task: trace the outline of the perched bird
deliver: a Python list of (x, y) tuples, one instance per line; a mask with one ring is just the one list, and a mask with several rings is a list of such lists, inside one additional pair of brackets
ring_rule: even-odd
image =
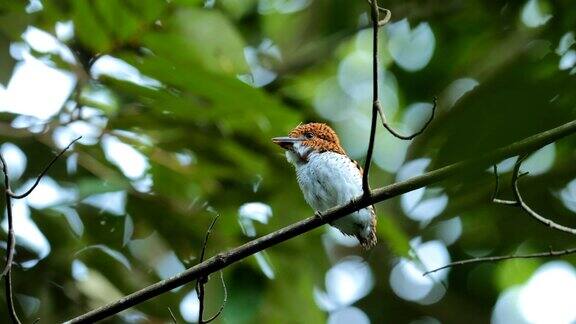
[[(337, 134), (327, 125), (322, 123), (300, 124), (289, 133), (289, 137), (276, 137), (271, 140), (286, 150), (286, 159), (295, 166), (298, 183), (308, 204), (315, 210), (317, 215), (333, 207), (347, 203), (362, 195), (362, 170), (357, 162), (349, 158), (340, 144)], [(356, 237), (366, 250), (372, 247), (377, 243), (376, 232), (376, 219), (373, 206), (369, 206), (330, 223), (344, 234)]]

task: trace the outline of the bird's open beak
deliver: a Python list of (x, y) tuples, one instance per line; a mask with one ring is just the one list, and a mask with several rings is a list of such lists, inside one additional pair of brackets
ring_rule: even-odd
[(302, 141), (303, 140), (299, 138), (285, 137), (276, 137), (271, 140), (276, 144), (285, 149), (290, 149), (294, 143)]

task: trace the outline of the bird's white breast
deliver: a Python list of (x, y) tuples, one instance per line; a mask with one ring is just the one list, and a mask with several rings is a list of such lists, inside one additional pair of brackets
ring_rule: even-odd
[[(348, 156), (329, 151), (320, 153), (313, 151), (307, 155), (307, 162), (301, 160), (295, 152), (287, 151), (286, 155), (289, 162), (295, 165), (298, 183), (308, 204), (317, 211), (322, 212), (330, 208), (347, 203), (351, 200), (358, 197), (362, 194), (362, 175), (355, 163)], [(368, 209), (363, 209), (336, 221), (332, 225), (338, 227), (344, 234), (355, 235), (369, 230), (372, 215)], [(296, 145), (295, 151), (301, 153), (305, 148)]]

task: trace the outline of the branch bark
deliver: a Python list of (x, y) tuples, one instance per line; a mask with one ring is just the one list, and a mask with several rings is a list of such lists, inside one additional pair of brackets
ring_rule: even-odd
[(154, 297), (202, 277), (207, 276), (249, 256), (293, 238), (373, 204), (384, 201), (419, 188), (427, 186), (472, 170), (483, 170), (487, 167), (507, 158), (533, 151), (538, 148), (554, 142), (569, 135), (576, 133), (576, 120), (550, 130), (543, 132), (488, 153), (478, 158), (455, 163), (399, 183), (392, 184), (372, 191), (369, 195), (364, 195), (345, 205), (333, 208), (324, 213), (322, 218), (313, 216), (246, 243), (229, 251), (223, 252), (168, 279), (160, 281), (124, 297), (116, 301), (70, 320), (66, 323), (91, 323), (111, 316)]

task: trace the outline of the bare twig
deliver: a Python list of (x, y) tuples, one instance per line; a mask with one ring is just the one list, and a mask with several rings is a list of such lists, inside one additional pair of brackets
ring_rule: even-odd
[(25, 192), (19, 195), (14, 193), (10, 191), (9, 193), (11, 197), (17, 199), (21, 199), (27, 197), (37, 186), (41, 180), (42, 178), (54, 163), (76, 142), (82, 138), (82, 136), (79, 136), (79, 137), (70, 142), (67, 147), (66, 147), (50, 161), (37, 177), (34, 184)]
[(371, 18), (373, 33), (373, 45), (372, 69), (373, 79), (373, 98), (372, 113), (370, 134), (368, 147), (364, 166), (362, 188), (363, 186), (363, 193), (364, 197), (370, 196), (371, 191), (369, 185), (369, 175), (374, 146), (376, 132), (379, 94), (378, 87), (378, 33), (380, 25), (379, 24), (379, 9), (377, 0), (369, 1), (371, 8)]
[(220, 216), (221, 215), (217, 214), (212, 221), (206, 233), (202, 248), (199, 262), (203, 262), (204, 261), (205, 253), (210, 234), (211, 234), (212, 230)]
[(12, 282), (12, 267), (13, 257), (15, 253), (15, 236), (13, 224), (12, 202), (10, 192), (10, 182), (7, 164), (2, 155), (0, 153), (0, 160), (2, 164), (2, 171), (4, 174), (4, 190), (7, 213), (8, 228), (7, 259), (5, 267), (2, 273), (5, 280), (5, 296), (6, 296), (8, 312), (12, 323), (20, 324), (21, 323), (16, 312), (14, 305)]
[(168, 307), (168, 310), (172, 320), (173, 324), (178, 324), (177, 320), (170, 307)]
[(499, 192), (499, 178), (497, 166), (495, 163), (493, 166), (493, 172), (495, 179), (495, 187), (492, 196), (491, 200), (493, 201), (496, 200)]
[(554, 142), (569, 135), (576, 133), (576, 120), (563, 125), (535, 135), (472, 159), (455, 163), (399, 183), (392, 184), (372, 191), (370, 195), (360, 197), (344, 205), (332, 208), (324, 213), (322, 219), (314, 216), (305, 219), (253, 240), (233, 249), (223, 252), (172, 277), (158, 282), (108, 304), (72, 319), (67, 323), (93, 323), (118, 313), (131, 307), (197, 279), (223, 269), (232, 264), (256, 253), (291, 239), (371, 205), (393, 198), (405, 193), (454, 177), (463, 173), (481, 170), (502, 160), (527, 152)]
[(5, 266), (1, 274), (2, 277), (6, 275), (10, 270), (13, 262), (13, 258), (15, 253), (15, 235), (13, 227), (13, 221), (12, 204), (10, 192), (11, 192), (9, 175), (8, 174), (8, 167), (6, 162), (0, 153), (0, 160), (2, 164), (2, 171), (4, 175), (4, 185), (5, 197), (7, 213), (8, 229), (7, 252), (7, 258)]
[(36, 179), (35, 183), (31, 187), (31, 188), (21, 195), (14, 194), (11, 190), (11, 186), (9, 176), (7, 163), (0, 153), (0, 161), (2, 165), (2, 171), (4, 175), (4, 192), (6, 204), (8, 227), (7, 251), (6, 264), (0, 276), (5, 276), (5, 286), (7, 305), (12, 323), (20, 323), (14, 307), (12, 281), (12, 265), (14, 257), (16, 241), (15, 240), (15, 233), (13, 223), (12, 199), (21, 199), (27, 197), (37, 186), (42, 178), (59, 157), (60, 157), (77, 141), (82, 137), (79, 137), (74, 140), (63, 150), (51, 160), (49, 164), (43, 169)]
[[(208, 323), (212, 321), (218, 317), (222, 311), (227, 299), (227, 291), (224, 282), (222, 272), (221, 277), (225, 293), (224, 301), (219, 311), (207, 321), (203, 320), (204, 305), (205, 291), (205, 285), (209, 280), (208, 276), (199, 277), (196, 284), (196, 289), (199, 301), (199, 307), (198, 322), (199, 324)], [(217, 214), (212, 221), (206, 233), (200, 256), (199, 263), (201, 263), (204, 261), (205, 253), (209, 237), (215, 224), (220, 216), (221, 215)]]
[(499, 187), (499, 178), (497, 166), (495, 163), (493, 166), (493, 170), (495, 181), (495, 186), (494, 191), (492, 197), (492, 202), (499, 204), (515, 206), (517, 203), (516, 201), (508, 200), (498, 199)]
[(539, 214), (530, 208), (524, 201), (522, 197), (519, 189), (518, 182), (522, 176), (526, 175), (528, 173), (520, 173), (520, 168), (523, 161), (527, 158), (528, 154), (523, 154), (525, 155), (520, 156), (516, 162), (514, 168), (512, 182), (513, 191), (517, 205), (529, 215), (537, 220), (542, 223), (551, 228), (564, 232), (576, 235), (576, 229), (564, 226), (557, 223)]
[[(527, 172), (521, 173), (520, 170), (522, 163), (529, 155), (529, 153), (524, 153), (516, 160), (513, 171), (512, 179), (511, 183), (515, 198), (515, 200), (507, 200), (497, 199), (499, 188), (499, 178), (496, 164), (492, 165), (495, 178), (495, 188), (492, 197), (492, 201), (496, 203), (511, 206), (518, 207), (537, 220), (551, 228), (561, 231), (576, 235), (576, 229), (567, 227), (556, 223), (549, 219), (542, 216), (531, 209), (524, 201), (521, 196), (518, 184), (520, 178), (528, 174)], [(510, 255), (476, 258), (453, 262), (441, 267), (424, 273), (426, 275), (433, 273), (446, 268), (475, 263), (495, 262), (509, 259), (550, 257), (555, 256), (559, 256), (576, 253), (576, 248), (559, 251), (552, 251), (523, 255)]]
[(13, 296), (12, 279), (12, 274), (11, 267), (4, 278), (5, 280), (5, 286), (6, 294), (5, 292), (7, 303), (7, 307), (9, 311), (9, 315), (12, 322), (13, 323), (20, 324), (21, 322), (19, 319), (15, 309)]
[[(369, 178), (369, 174), (374, 147), (378, 115), (380, 116), (383, 127), (389, 131), (395, 137), (404, 140), (410, 140), (421, 134), (429, 125), (433, 119), (437, 106), (437, 98), (433, 97), (433, 105), (431, 115), (421, 129), (415, 133), (410, 135), (403, 135), (399, 133), (390, 126), (382, 109), (379, 99), (379, 87), (378, 72), (379, 68), (378, 57), (378, 36), (379, 28), (383, 26), (390, 21), (391, 15), (390, 10), (379, 7), (377, 0), (368, 0), (371, 8), (371, 19), (373, 34), (372, 44), (373, 48), (372, 56), (373, 96), (371, 126), (369, 141), (364, 167), (363, 180), (362, 184), (364, 196), (370, 195)], [(385, 16), (382, 20), (380, 16), (380, 10), (385, 11)]]
[(220, 273), (220, 277), (224, 292), (224, 297), (221, 305), (219, 310), (210, 318), (207, 320), (203, 322), (205, 323), (209, 323), (213, 321), (218, 318), (223, 311), (225, 306), (227, 302), (228, 296), (227, 288), (225, 283), (223, 275), (223, 271), (221, 269)]
[(428, 271), (423, 274), (424, 276), (444, 269), (462, 265), (481, 263), (497, 262), (499, 261), (513, 259), (525, 259), (534, 258), (553, 257), (562, 256), (576, 253), (576, 248), (566, 249), (566, 250), (557, 251), (549, 250), (551, 251), (530, 254), (520, 255), (511, 255), (497, 256), (476, 258), (463, 260), (450, 263), (438, 268)]
[(204, 299), (205, 292), (204, 290), (204, 286), (206, 282), (207, 284), (207, 278), (205, 277), (199, 277), (196, 284), (196, 290), (199, 302), (198, 321), (199, 324), (203, 324)]
[(426, 122), (421, 128), (420, 130), (410, 135), (403, 135), (399, 133), (395, 130), (388, 124), (384, 113), (379, 102), (374, 103), (377, 109), (382, 121), (382, 125), (395, 137), (404, 140), (410, 140), (423, 133), (424, 131), (429, 125), (432, 121), (434, 117), (437, 106), (437, 97), (433, 97), (433, 104), (430, 116)]
[[(0, 276), (1, 277), (5, 276), (9, 271), (13, 262), (14, 255), (15, 253), (15, 234), (13, 229), (14, 228), (9, 228), (8, 236), (7, 253), (7, 258), (6, 263), (2, 272)], [(10, 211), (7, 212), (7, 214), (12, 214), (12, 211), (10, 207)], [(10, 200), (7, 197), (6, 201)], [(12, 215), (10, 215), (9, 218), (12, 218)], [(10, 223), (9, 226), (10, 227)]]
[(381, 19), (379, 19), (378, 24), (379, 26), (383, 26), (387, 24), (390, 21), (391, 17), (391, 11), (385, 8), (377, 7), (381, 10), (385, 12), (385, 17)]

